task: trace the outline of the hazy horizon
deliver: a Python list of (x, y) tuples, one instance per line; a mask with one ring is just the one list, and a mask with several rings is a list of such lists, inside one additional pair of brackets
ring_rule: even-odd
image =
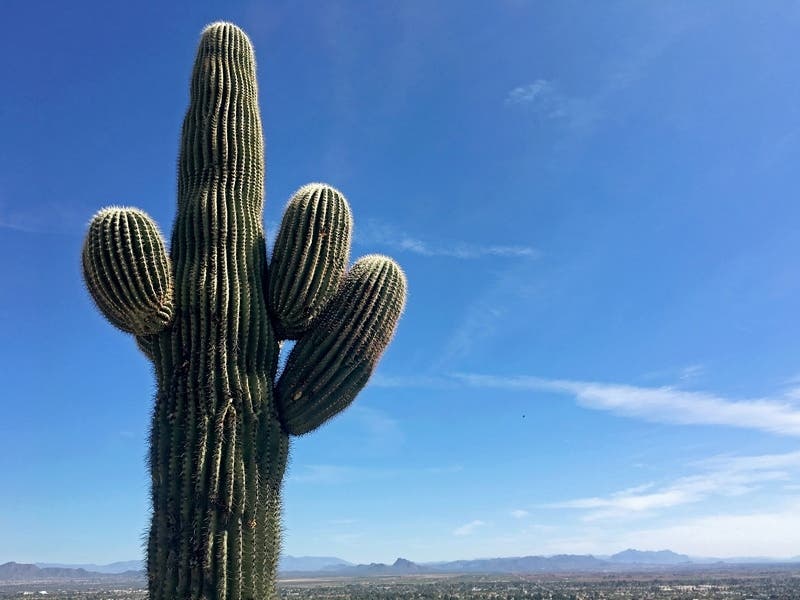
[(12, 0), (4, 5), (8, 26), (0, 40), (0, 65), (7, 78), (0, 104), (4, 122), (0, 176), (0, 357), (4, 415), (0, 422), (0, 562), (110, 563), (140, 557), (149, 519), (147, 443), (154, 384), (148, 363), (131, 340), (100, 317), (83, 287), (79, 256), (85, 228), (94, 212), (107, 205), (137, 206), (151, 214), (169, 239), (175, 207), (175, 165), (190, 72), (200, 32), (210, 21), (229, 20), (245, 29), (255, 46), (267, 161), (265, 221), (270, 245), (287, 199), (304, 183), (324, 180), (344, 192), (356, 221), (352, 258), (376, 252), (393, 256), (406, 271), (410, 296), (396, 336), (371, 381), (350, 409), (311, 435), (293, 440), (283, 495), (284, 554), (340, 557), (353, 562), (433, 561), (485, 556), (576, 554), (610, 555), (630, 547), (715, 557), (800, 555), (800, 202), (800, 78), (791, 58), (800, 52), (798, 2), (743, 3), (536, 2), (523, 0), (380, 3), (236, 0), (229, 2), (55, 3)]
[[(753, 559), (778, 562), (783, 561), (797, 561), (800, 556), (744, 556), (740, 555), (734, 556), (695, 556), (666, 548), (653, 549), (631, 548), (625, 548), (612, 553), (602, 554), (590, 554), (596, 558), (608, 559), (618, 554), (630, 551), (638, 552), (643, 554), (668, 552), (680, 556), (688, 556), (689, 560), (700, 561), (720, 559), (725, 560)], [(397, 560), (403, 559), (418, 564), (436, 564), (459, 561), (486, 560), (501, 558), (515, 558), (515, 556), (467, 556), (455, 558), (420, 561), (415, 560), (411, 557), (399, 555), (388, 561), (379, 561), (357, 562), (344, 557), (327, 554), (321, 555), (294, 555), (282, 553), (282, 558), (305, 559), (327, 558), (340, 560), (353, 565), (367, 565), (371, 563), (381, 563), (391, 565)], [(54, 566), (85, 567), (90, 566), (105, 567), (117, 564), (144, 561), (146, 557), (142, 557), (106, 562), (85, 562), (81, 563), (66, 561), (34, 561), (37, 566)], [(571, 555), (577, 555), (572, 553), (540, 555), (546, 558), (554, 557), (562, 554)]]

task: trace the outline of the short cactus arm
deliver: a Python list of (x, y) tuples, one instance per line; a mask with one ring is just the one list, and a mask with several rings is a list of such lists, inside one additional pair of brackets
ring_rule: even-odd
[(325, 184), (309, 184), (297, 191), (287, 205), (275, 243), (269, 270), (268, 296), (270, 313), (279, 336), (283, 339), (297, 339), (303, 335), (336, 293), (344, 276), (349, 256), (352, 225), (352, 217), (347, 201), (340, 192)]
[(392, 260), (384, 256), (372, 255), (359, 259), (348, 273), (339, 292), (331, 301), (311, 330), (299, 340), (290, 354), (285, 368), (276, 386), (276, 398), (282, 423), (286, 431), (294, 436), (310, 432), (347, 407), (367, 382), (382, 353), (392, 338), (404, 306), (406, 294), (406, 279), (400, 267)]
[(100, 310), (113, 325), (126, 332), (139, 336), (153, 335), (162, 331), (171, 323), (173, 316), (173, 293), (172, 268), (164, 247), (163, 239), (155, 223), (142, 211), (131, 208), (108, 208), (99, 212), (92, 220), (83, 246), (82, 259), (83, 275), (92, 298)]

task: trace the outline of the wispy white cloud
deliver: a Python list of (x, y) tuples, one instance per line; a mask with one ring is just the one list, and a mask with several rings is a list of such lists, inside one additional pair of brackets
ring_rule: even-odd
[(369, 474), (353, 467), (337, 465), (323, 464), (302, 465), (300, 473), (291, 473), (288, 478), (289, 481), (297, 483), (324, 484), (338, 484), (351, 482), (358, 477), (363, 477)]
[(388, 375), (378, 372), (371, 377), (368, 384), (370, 387), (389, 388), (413, 388), (436, 389), (445, 389), (457, 387), (461, 384), (458, 381), (450, 380), (437, 376), (412, 375), (406, 376), (394, 376)]
[(549, 391), (572, 395), (583, 406), (591, 409), (608, 411), (623, 416), (639, 418), (654, 422), (685, 425), (719, 425), (754, 429), (782, 435), (800, 436), (800, 407), (785, 397), (742, 400), (733, 400), (709, 393), (683, 390), (667, 387), (650, 388), (619, 384), (550, 379), (528, 376), (516, 376), (504, 377), (463, 373), (452, 376), (469, 386), (510, 390)]
[(532, 113), (543, 122), (561, 125), (574, 133), (584, 133), (592, 131), (597, 124), (614, 112), (614, 99), (644, 77), (661, 56), (687, 32), (709, 17), (696, 10), (685, 12), (670, 6), (657, 5), (649, 17), (655, 25), (649, 33), (648, 38), (639, 40), (631, 47), (619, 46), (622, 50), (617, 61), (604, 69), (604, 75), (595, 89), (576, 93), (565, 90), (554, 80), (540, 77), (512, 88), (505, 96), (505, 105)]
[(544, 79), (537, 79), (534, 81), (511, 89), (506, 96), (505, 105), (521, 108), (532, 113), (542, 121), (561, 123), (573, 129), (587, 129), (601, 117), (597, 103), (584, 98), (569, 96), (563, 93), (553, 81)]
[(511, 511), (510, 510), (511, 517), (512, 516), (517, 519), (522, 519), (528, 516), (529, 516), (529, 512), (527, 510), (521, 509), (516, 509)]
[(699, 363), (695, 363), (682, 366), (655, 370), (644, 373), (637, 378), (638, 381), (649, 382), (653, 386), (652, 382), (665, 381), (676, 384), (687, 384), (701, 379), (705, 373), (706, 369), (706, 365)]
[(732, 457), (727, 456), (717, 457), (696, 464), (704, 469), (698, 474), (682, 477), (663, 485), (649, 483), (601, 497), (588, 497), (549, 504), (549, 508), (567, 508), (587, 511), (583, 519), (587, 521), (614, 518), (628, 519), (638, 515), (648, 515), (678, 506), (697, 503), (716, 497), (742, 496), (758, 489), (765, 483), (778, 480), (786, 480), (800, 471), (800, 451), (790, 453)]
[(364, 432), (363, 438), (365, 446), (372, 450), (399, 447), (405, 442), (405, 436), (399, 422), (384, 411), (364, 405), (358, 404), (351, 407), (346, 414), (345, 418), (355, 420), (357, 424)]
[(516, 87), (509, 92), (506, 99), (506, 103), (511, 104), (524, 104), (541, 103), (545, 104), (550, 102), (555, 94), (554, 86), (550, 81), (543, 79), (538, 79), (532, 83)]
[(293, 468), (287, 477), (287, 481), (292, 484), (307, 484), (330, 485), (348, 484), (358, 481), (366, 481), (393, 478), (404, 478), (417, 480), (421, 477), (440, 477), (447, 474), (461, 473), (464, 469), (462, 465), (437, 465), (408, 468), (397, 467), (375, 468), (352, 465), (320, 464), (304, 464)]
[(495, 552), (523, 551), (543, 554), (582, 553), (599, 555), (615, 553), (625, 548), (633, 548), (657, 550), (666, 548), (695, 557), (714, 557), (721, 558), (749, 556), (781, 557), (788, 558), (797, 555), (797, 549), (800, 545), (800, 497), (791, 497), (777, 504), (738, 511), (721, 512), (715, 508), (709, 513), (686, 517), (682, 515), (653, 525), (633, 526), (621, 520), (616, 523), (579, 522), (575, 527), (560, 527), (550, 531), (546, 537), (527, 534), (503, 547), (495, 549)]
[(450, 335), (440, 355), (437, 367), (442, 368), (469, 354), (474, 348), (479, 347), (481, 343), (496, 336), (502, 328), (502, 324), (509, 311), (504, 305), (491, 305), (492, 293), (473, 302), (467, 309), (461, 321)]
[(705, 366), (701, 364), (695, 364), (684, 367), (681, 371), (679, 377), (682, 381), (686, 381), (698, 378), (703, 374), (705, 370)]
[(789, 557), (797, 555), (797, 550), (800, 546), (800, 500), (794, 499), (785, 506), (738, 513), (714, 514), (683, 520), (659, 527), (630, 531), (617, 537), (615, 547), (621, 548), (641, 546), (644, 542), (653, 548), (668, 548), (698, 556), (726, 557), (737, 556), (754, 556)]
[(406, 252), (429, 257), (446, 257), (458, 259), (475, 259), (487, 257), (506, 258), (537, 258), (540, 254), (535, 248), (525, 245), (476, 244), (462, 241), (438, 242), (426, 241), (374, 220), (369, 220), (355, 231), (355, 242), (359, 244), (384, 246), (400, 252)]
[(695, 463), (695, 466), (718, 470), (740, 472), (782, 469), (800, 469), (800, 451), (785, 453), (737, 456), (733, 455), (727, 455), (715, 456)]
[(477, 529), (482, 527), (486, 525), (485, 521), (477, 520), (473, 520), (457, 528), (453, 531), (453, 535), (460, 536), (466, 536), (474, 533)]
[(794, 373), (794, 374), (784, 379), (781, 383), (787, 386), (796, 386), (800, 385), (800, 373)]
[(28, 233), (44, 233), (49, 234), (54, 233), (58, 234), (79, 232), (84, 229), (92, 215), (91, 212), (82, 213), (76, 207), (53, 202), (46, 203), (35, 210), (13, 206), (6, 203), (0, 202), (0, 228)]
[(389, 376), (376, 382), (377, 386), (395, 387), (444, 388), (458, 386), (515, 391), (543, 391), (571, 395), (582, 406), (589, 409), (607, 411), (622, 416), (641, 419), (652, 422), (682, 425), (711, 425), (737, 427), (790, 436), (800, 436), (800, 407), (795, 389), (790, 389), (778, 396), (744, 400), (728, 398), (711, 393), (685, 390), (668, 386), (658, 387), (647, 387), (608, 383), (553, 379), (530, 376), (502, 376), (468, 373), (453, 373), (440, 377), (407, 377)]
[(532, 261), (516, 261), (495, 270), (493, 276), (485, 280), (479, 289), (475, 298), (471, 300), (461, 312), (461, 317), (438, 353), (438, 360), (431, 366), (438, 372), (446, 371), (454, 368), (462, 358), (467, 357), (477, 349), (485, 350), (488, 344), (502, 336), (508, 329), (519, 325), (518, 312), (525, 311), (529, 316), (535, 311), (542, 289), (534, 274), (538, 266)]

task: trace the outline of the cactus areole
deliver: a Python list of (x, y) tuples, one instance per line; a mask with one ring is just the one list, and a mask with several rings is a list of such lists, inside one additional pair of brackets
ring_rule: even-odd
[[(264, 161), (253, 48), (245, 34), (234, 25), (216, 22), (203, 31), (192, 74), (189, 106), (183, 124), (178, 166), (177, 209), (169, 252), (155, 223), (139, 209), (113, 207), (100, 211), (90, 223), (81, 259), (86, 285), (97, 306), (113, 325), (135, 336), (137, 344), (154, 365), (157, 387), (150, 439), (152, 520), (147, 543), (147, 571), (150, 600), (273, 598), (280, 545), (280, 495), (291, 435), (307, 434), (347, 407), (365, 384), (393, 334), (407, 295), (404, 274), (393, 260), (379, 255), (365, 256), (348, 269), (352, 217), (344, 196), (330, 186), (314, 183), (300, 188), (288, 203), (268, 265), (263, 227)], [(276, 379), (280, 341), (297, 340), (280, 377)]]

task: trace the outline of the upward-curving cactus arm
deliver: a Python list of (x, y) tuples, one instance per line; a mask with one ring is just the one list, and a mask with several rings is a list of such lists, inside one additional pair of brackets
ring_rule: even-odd
[(348, 406), (367, 382), (380, 356), (392, 337), (404, 305), (406, 293), (406, 280), (402, 271), (393, 260), (383, 256), (375, 255), (362, 258), (350, 270), (340, 291), (332, 300), (313, 328), (299, 340), (288, 357), (286, 366), (276, 386), (276, 397), (283, 426), (291, 435), (302, 435), (313, 430)]
[[(291, 435), (307, 433), (346, 407), (367, 381), (379, 357), (393, 335), (405, 298), (405, 278), (397, 264), (384, 257), (365, 257), (346, 274), (352, 224), (348, 203), (338, 191), (319, 183), (301, 187), (287, 207), (268, 270), (262, 222), (264, 159), (253, 50), (245, 33), (229, 23), (215, 23), (204, 30), (192, 73), (190, 102), (183, 125), (178, 168), (178, 204), (169, 257), (155, 223), (140, 210), (111, 208), (97, 214), (90, 225), (82, 255), (84, 278), (95, 303), (113, 325), (136, 336), (137, 344), (154, 363), (158, 389), (152, 418), (150, 452), (152, 518), (146, 553), (150, 600), (234, 600), (274, 598), (280, 540), (280, 492)], [(280, 381), (276, 382), (279, 339), (298, 339)]]
[(271, 313), (278, 335), (284, 339), (296, 339), (305, 333), (337, 291), (343, 278), (349, 257), (352, 222), (350, 209), (344, 196), (337, 190), (323, 184), (308, 184), (297, 191), (287, 205), (275, 243), (269, 270), (270, 275), (268, 295)]
[(173, 287), (171, 265), (165, 251), (163, 239), (155, 223), (144, 212), (131, 208), (108, 208), (99, 212), (93, 219), (85, 239), (82, 257), (84, 278), (88, 289), (97, 306), (113, 325), (126, 332), (141, 336), (159, 333), (169, 325), (173, 317)]

